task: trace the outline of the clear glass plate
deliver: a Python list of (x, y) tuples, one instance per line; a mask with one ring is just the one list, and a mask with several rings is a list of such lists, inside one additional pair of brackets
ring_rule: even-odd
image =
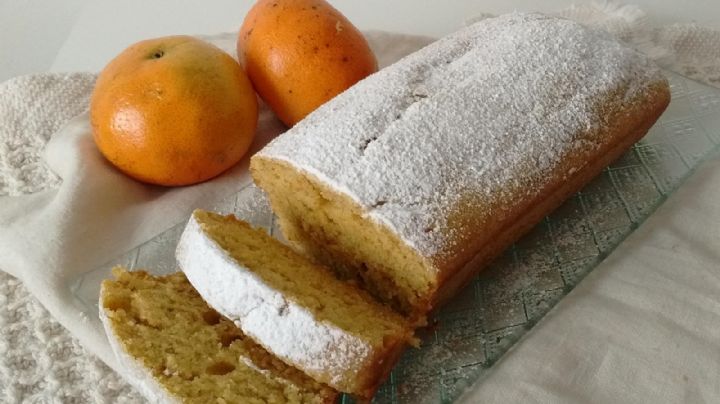
[[(422, 348), (408, 350), (373, 400), (377, 403), (451, 403), (468, 387), (492, 370), (492, 365), (525, 333), (662, 203), (704, 159), (716, 152), (720, 143), (720, 91), (670, 72), (666, 72), (671, 84), (672, 100), (667, 110), (644, 139), (510, 248), (435, 316), (433, 327), (422, 331)], [(110, 260), (108, 264), (73, 279), (69, 285), (78, 305), (92, 321), (97, 321), (99, 284), (102, 280), (110, 277), (110, 268), (119, 264), (131, 268), (145, 268), (159, 275), (175, 271), (174, 249), (185, 223), (180, 223), (135, 249)], [(217, 211), (234, 214), (281, 237), (262, 191), (251, 185), (214, 206)]]

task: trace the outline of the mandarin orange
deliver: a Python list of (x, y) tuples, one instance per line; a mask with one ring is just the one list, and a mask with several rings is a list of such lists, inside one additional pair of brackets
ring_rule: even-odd
[(238, 37), (238, 53), (257, 92), (276, 114), (286, 125), (291, 126), (324, 103), (378, 69), (376, 59), (363, 35), (337, 10), (324, 0), (259, 0), (246, 16)]
[(213, 45), (189, 36), (172, 36), (138, 42), (121, 53), (107, 65), (98, 77), (91, 99), (90, 113), (94, 139), (101, 153), (122, 172), (142, 182), (168, 186), (188, 185), (204, 181), (216, 176), (237, 163), (248, 150), (254, 136), (258, 115), (257, 98), (251, 84), (241, 66), (229, 55)]

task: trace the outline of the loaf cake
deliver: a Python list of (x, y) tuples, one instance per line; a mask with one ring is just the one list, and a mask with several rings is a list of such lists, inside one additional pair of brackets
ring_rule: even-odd
[(130, 272), (118, 267), (113, 270), (115, 280), (106, 280), (102, 283), (100, 298), (100, 315), (112, 348), (130, 380), (152, 403), (290, 403), (335, 403), (339, 394), (326, 386), (317, 383), (301, 372), (283, 363), (244, 335), (233, 323), (220, 315), (206, 304), (189, 283), (182, 272), (156, 278), (143, 271)]
[(669, 104), (669, 85), (659, 69), (647, 58), (615, 41), (608, 35), (567, 20), (535, 14), (515, 13), (482, 21), (438, 41), (371, 76), (330, 101), (254, 155), (250, 165), (254, 181), (267, 193), (284, 235), (295, 248), (337, 270), (343, 276), (360, 280), (369, 291), (414, 318), (420, 318), (469, 280), (480, 269), (641, 138)]
[(356, 286), (337, 279), (330, 269), (314, 264), (265, 232), (235, 218), (196, 209), (182, 234), (176, 250), (177, 262), (195, 288), (210, 305), (234, 322), (248, 336), (287, 363), (298, 368), (318, 381), (361, 398), (371, 398), (378, 386), (385, 378), (407, 344), (412, 342), (413, 329), (403, 317), (375, 301)]

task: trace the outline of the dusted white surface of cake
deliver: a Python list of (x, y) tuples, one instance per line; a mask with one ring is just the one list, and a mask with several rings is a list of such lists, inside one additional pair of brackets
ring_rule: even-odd
[[(399, 297), (424, 312), (433, 304), (445, 284), (478, 255), (497, 254), (567, 196), (579, 188), (645, 133), (669, 102), (668, 83), (659, 69), (647, 58), (606, 34), (567, 20), (535, 14), (514, 13), (482, 21), (439, 40), (375, 74), (328, 102), (255, 155), (251, 167), (255, 181), (267, 191), (286, 237), (299, 248), (321, 260), (330, 254), (330, 264), (349, 266), (389, 301)], [(396, 248), (378, 252), (390, 265), (376, 259), (372, 250), (357, 246), (362, 226), (351, 230), (346, 224), (359, 218), (368, 225), (362, 243), (381, 236), (404, 251), (396, 254)], [(297, 172), (319, 196), (301, 208), (297, 202), (298, 188), (283, 194), (293, 184), (272, 185)], [(337, 206), (337, 212), (352, 211), (353, 218), (335, 214), (319, 226), (302, 217), (314, 205)], [(496, 246), (490, 246), (501, 233), (520, 223), (518, 229)], [(550, 200), (547, 206), (525, 218), (525, 213)], [(392, 289), (401, 289), (398, 297)]]

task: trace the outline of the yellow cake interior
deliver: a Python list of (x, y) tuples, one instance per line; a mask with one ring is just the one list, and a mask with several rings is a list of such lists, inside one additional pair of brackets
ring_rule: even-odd
[(116, 279), (103, 281), (101, 296), (101, 308), (107, 316), (113, 333), (129, 356), (140, 362), (163, 388), (186, 403), (333, 403), (338, 394), (328, 387), (315, 382), (299, 371), (286, 365), (249, 339), (231, 322), (210, 308), (197, 293), (181, 272), (161, 277), (154, 277), (142, 271), (129, 272), (119, 267), (112, 270)]
[(336, 325), (340, 328), (369, 342), (376, 348), (408, 341), (412, 333), (409, 326), (401, 316), (377, 302), (353, 285), (337, 279), (331, 271), (312, 262), (270, 236), (263, 230), (253, 228), (248, 224), (231, 216), (225, 216), (197, 209), (193, 215), (205, 233), (232, 256), (239, 264), (256, 274), (271, 287), (282, 292), (285, 297), (312, 311), (318, 321), (326, 321)]
[(405, 314), (423, 316), (429, 308), (437, 282), (436, 273), (431, 264), (383, 226), (363, 218), (362, 208), (347, 197), (330, 190), (323, 184), (280, 161), (254, 157), (251, 168), (254, 180), (268, 194), (273, 210), (279, 219), (281, 228), (286, 238), (302, 252), (338, 271), (341, 277), (362, 282), (364, 287), (375, 296)]

